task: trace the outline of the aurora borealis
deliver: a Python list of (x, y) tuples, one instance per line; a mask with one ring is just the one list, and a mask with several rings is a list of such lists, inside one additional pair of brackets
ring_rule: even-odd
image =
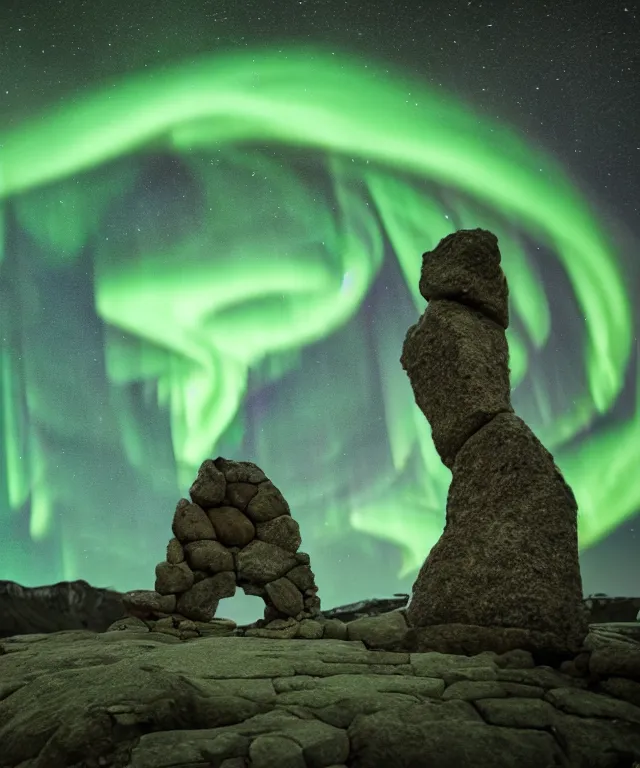
[(0, 133), (2, 416), (4, 487), (0, 577), (31, 584), (78, 578), (123, 590), (152, 586), (154, 564), (162, 559), (175, 503), (187, 490), (202, 459), (218, 455), (256, 462), (284, 493), (298, 522), (327, 606), (376, 592), (406, 591), (442, 528), (449, 473), (441, 464), (398, 360), (404, 333), (426, 306), (417, 289), (422, 253), (455, 228), (484, 227), (498, 235), (511, 295), (510, 345), (515, 408), (553, 452), (579, 502), (580, 546), (586, 550), (640, 509), (640, 485), (633, 479), (640, 461), (640, 400), (621, 417), (609, 420), (634, 364), (635, 331), (630, 280), (609, 227), (558, 160), (511, 128), (478, 113), (457, 98), (354, 54), (315, 46), (262, 46), (235, 52), (223, 52), (122, 76), (117, 82), (88, 89)]

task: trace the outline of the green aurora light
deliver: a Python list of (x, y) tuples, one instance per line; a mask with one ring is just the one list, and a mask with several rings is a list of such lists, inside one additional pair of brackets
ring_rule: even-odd
[[(75, 98), (0, 135), (0, 288), (3, 297), (2, 420), (6, 470), (5, 515), (23, 514), (27, 500), (31, 542), (54, 541), (59, 550), (46, 568), (13, 542), (0, 542), (4, 576), (28, 582), (81, 578), (130, 590), (149, 578), (159, 553), (142, 562), (128, 544), (130, 511), (114, 521), (76, 501), (89, 480), (78, 476), (72, 458), (54, 457), (42, 433), (70, 435), (92, 407), (85, 392), (57, 402), (57, 384), (36, 375), (50, 347), (30, 351), (15, 344), (23, 326), (38, 325), (38, 301), (9, 281), (13, 230), (35, 243), (50, 269), (72, 270), (91, 249), (95, 311), (105, 325), (104, 355), (110, 390), (103, 421), (91, 420), (93, 434), (121, 445), (130, 468), (146, 483), (151, 457), (171, 471), (167, 487), (188, 487), (201, 460), (233, 446), (236, 458), (253, 459), (270, 475), (278, 460), (274, 446), (289, 443), (300, 461), (273, 475), (302, 524), (305, 548), (313, 554), (314, 541), (343, 537), (358, 549), (358, 531), (397, 546), (402, 552), (401, 578), (415, 572), (442, 530), (449, 473), (441, 464), (399, 364), (399, 340), (425, 304), (417, 289), (422, 253), (455, 228), (482, 226), (498, 234), (511, 293), (512, 326), (509, 331), (514, 393), (519, 411), (551, 449), (578, 498), (581, 547), (595, 543), (640, 508), (640, 486), (629, 481), (640, 458), (640, 413), (578, 441), (572, 439), (611, 409), (620, 393), (630, 356), (633, 328), (627, 285), (612, 245), (589, 206), (555, 160), (527, 146), (513, 131), (483, 118), (439, 93), (353, 58), (317, 50), (295, 49), (218, 56), (144, 75)], [(569, 279), (584, 325), (583, 382), (565, 396), (561, 413), (552, 413), (540, 361), (553, 334), (553, 311), (525, 237), (554, 253)], [(199, 214), (183, 214), (192, 224), (164, 241), (150, 226), (118, 231), (108, 224), (116, 206), (134, 200), (142, 161), (154, 153), (178, 157), (199, 191)], [(357, 426), (353, 395), (372, 400), (371, 371), (376, 368), (389, 466), (369, 466), (366, 486), (333, 475), (357, 474), (342, 451)], [(244, 408), (248, 398), (274, 382), (282, 389), (282, 412), (267, 413), (252, 456), (246, 456)], [(169, 416), (172, 456), (144, 440), (132, 411), (130, 386), (142, 382), (148, 403), (147, 420)], [(363, 328), (362, 308), (390, 258), (388, 241), (402, 278), (379, 303), (374, 330)], [(310, 157), (331, 183), (316, 188), (286, 159)], [(303, 351), (331, 350), (311, 374), (302, 367)], [(170, 508), (162, 521), (160, 539), (167, 539)], [(308, 446), (312, 436), (322, 448), (320, 460)], [(413, 315), (395, 311), (413, 301)], [(313, 482), (301, 479), (312, 461)], [(318, 388), (332, 388), (332, 397), (317, 395)], [(306, 518), (303, 509), (323, 511)]]

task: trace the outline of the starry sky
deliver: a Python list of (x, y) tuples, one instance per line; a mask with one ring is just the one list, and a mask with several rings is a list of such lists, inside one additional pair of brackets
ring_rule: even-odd
[(96, 3), (83, 0), (23, 3), (18, 0), (4, 0), (0, 9), (1, 32), (0, 71), (2, 78), (0, 125), (18, 122), (72, 92), (146, 68), (157, 68), (213, 51), (252, 47), (266, 43), (317, 43), (390, 61), (419, 78), (458, 94), (487, 114), (517, 125), (523, 132), (553, 150), (637, 232), (640, 191), (640, 150), (636, 128), (639, 111), (640, 20), (637, 2), (581, 0), (529, 3), (522, 1), (432, 0), (428, 2), (355, 2), (340, 0), (247, 0), (243, 3), (159, 0)]
[[(481, 114), (515, 128), (532, 145), (542, 147), (562, 162), (570, 177), (614, 231), (631, 277), (640, 281), (638, 250), (640, 237), (640, 7), (636, 0), (561, 0), (557, 2), (514, 0), (432, 0), (428, 2), (363, 0), (218, 0), (149, 0), (97, 2), (93, 0), (2, 0), (0, 7), (0, 131), (9, 130), (98, 86), (113, 86), (125, 76), (147, 70), (156, 72), (213, 53), (295, 44), (315, 44), (336, 52), (348, 52), (399, 71), (456, 97)], [(596, 575), (585, 580), (585, 591), (640, 590), (640, 524), (637, 515), (583, 555), (583, 570)], [(634, 388), (631, 377), (619, 404), (620, 413), (633, 411)], [(624, 575), (616, 580), (603, 578), (614, 562)]]

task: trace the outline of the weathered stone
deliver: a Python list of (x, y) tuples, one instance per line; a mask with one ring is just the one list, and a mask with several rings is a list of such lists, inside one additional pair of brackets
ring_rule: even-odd
[[(129, 762), (139, 768), (227, 763), (233, 759), (269, 759), (262, 750), (249, 751), (259, 737), (279, 737), (262, 743), (278, 761), (296, 759), (298, 752), (279, 751), (282, 736), (304, 749), (305, 766), (384, 768), (391, 766), (485, 766), (495, 768), (558, 766), (630, 767), (640, 760), (639, 710), (607, 696), (556, 684), (565, 677), (552, 669), (503, 667), (505, 659), (485, 652), (474, 657), (368, 651), (361, 641), (313, 640), (305, 638), (340, 622), (281, 620), (247, 630), (247, 637), (231, 636), (233, 622), (188, 620), (182, 615), (159, 619), (150, 633), (144, 625), (100, 634), (83, 631), (13, 638), (0, 643), (0, 747), (3, 764), (53, 768), (77, 764), (77, 755), (92, 765), (108, 764), (118, 749), (130, 751)], [(467, 676), (488, 673), (526, 677), (528, 682), (519, 684)], [(538, 674), (553, 684), (544, 701), (529, 681)], [(151, 733), (141, 725), (155, 723)]]
[(479, 310), (506, 330), (509, 323), (507, 282), (501, 268), (501, 256), (496, 235), (486, 230), (459, 230), (447, 236), (440, 241), (434, 250), (423, 254), (421, 276), (419, 286), (420, 293), (429, 302), (441, 299), (449, 300)]
[(298, 565), (287, 572), (287, 578), (291, 580), (300, 590), (306, 590), (315, 588), (315, 576), (308, 565)]
[(551, 729), (557, 719), (557, 713), (551, 704), (545, 701), (513, 698), (509, 699), (501, 698), (488, 698), (475, 701), (475, 706), (487, 723), (496, 726), (512, 728), (543, 729)]
[(211, 576), (209, 580), (212, 589), (215, 594), (217, 600), (234, 597), (236, 589), (236, 580), (234, 571), (226, 571), (215, 574), (212, 578)]
[[(235, 757), (224, 759), (220, 764), (220, 768), (246, 768), (247, 762), (244, 757)], [(332, 766), (329, 768), (347, 768), (344, 766)]]
[(259, 523), (264, 522), (285, 514), (290, 515), (289, 506), (279, 490), (269, 481), (265, 481), (258, 486), (258, 492), (249, 503), (246, 509), (246, 515), (255, 523)]
[(154, 622), (154, 624), (151, 631), (156, 632), (163, 632), (176, 637), (180, 637), (179, 622), (173, 617), (165, 617)]
[(207, 621), (212, 618), (218, 604), (217, 593), (218, 595), (219, 584), (215, 581), (215, 577), (211, 577), (203, 580), (194, 585), (189, 591), (179, 596), (177, 603), (177, 612), (190, 619), (201, 621)]
[(582, 646), (588, 651), (592, 651), (610, 648), (615, 645), (625, 648), (635, 649), (640, 652), (640, 624), (634, 623), (600, 625), (590, 626), (588, 634)]
[(194, 621), (176, 616), (172, 616), (161, 619), (155, 622), (152, 631), (155, 632), (162, 632), (179, 638), (183, 640), (191, 639), (201, 636), (197, 625)]
[[(219, 457), (215, 461), (207, 460), (201, 466), (190, 493), (200, 505), (183, 500), (178, 503), (173, 527), (176, 537), (168, 546), (168, 563), (172, 568), (182, 564), (190, 569), (193, 587), (205, 583), (211, 587), (210, 574), (224, 573), (225, 586), (210, 594), (209, 598), (218, 600), (233, 593), (238, 585), (248, 594), (259, 595), (265, 602), (264, 621), (294, 616), (297, 622), (312, 618), (318, 614), (320, 605), (307, 553), (296, 553), (301, 541), (298, 524), (291, 518), (288, 504), (280, 492), (256, 465), (249, 462), (235, 462)], [(287, 573), (300, 565), (306, 566), (297, 575), (305, 587), (300, 589), (290, 580), (280, 581)], [(166, 581), (171, 572), (164, 564), (160, 569)], [(179, 603), (193, 610), (187, 597)], [(204, 615), (196, 605), (197, 616)]]
[(304, 601), (304, 610), (308, 612), (313, 615), (317, 614), (320, 610), (321, 606), (321, 602), (319, 598), (315, 595), (313, 596), (305, 597), (303, 603)]
[(506, 692), (507, 696), (522, 698), (527, 698), (542, 699), (544, 696), (544, 690), (542, 687), (502, 681), (501, 684), (502, 689)]
[(444, 464), (451, 469), (459, 451), (469, 438), (498, 414), (513, 411), (511, 404), (508, 360), (509, 354), (504, 329), (483, 315), (464, 306), (447, 301), (432, 301), (418, 323), (409, 330), (403, 349), (401, 361), (410, 379), (416, 402), (430, 423), (434, 444)]
[(225, 496), (226, 488), (226, 481), (225, 476), (216, 466), (213, 460), (207, 459), (201, 465), (198, 471), (197, 476), (189, 491), (192, 501), (204, 509), (220, 504)]
[[(587, 633), (577, 546), (577, 504), (551, 456), (523, 421), (511, 412), (507, 343), (504, 331), (508, 325), (508, 293), (495, 234), (480, 229), (462, 230), (443, 239), (433, 251), (424, 255), (421, 289), (430, 302), (420, 321), (408, 331), (400, 361), (408, 374), (416, 401), (431, 424), (434, 441), (444, 463), (452, 469), (445, 530), (419, 572), (406, 615), (414, 629), (457, 624), (462, 652), (478, 639), (466, 636), (461, 626), (526, 630), (530, 636), (525, 644), (511, 645), (514, 638), (485, 632), (486, 650), (535, 649), (559, 653), (577, 652)], [(407, 638), (416, 645), (416, 633)]]
[(566, 765), (593, 768), (635, 768), (640, 759), (640, 730), (637, 725), (621, 722), (609, 721), (567, 715), (555, 719), (554, 732), (565, 753)]
[(185, 551), (187, 560), (193, 569), (214, 572), (229, 571), (234, 569), (233, 555), (227, 551), (225, 547), (217, 541), (209, 540), (199, 540), (185, 545)]
[(299, 628), (299, 622), (292, 618), (286, 619), (276, 619), (270, 622), (264, 627), (257, 627), (246, 630), (245, 636), (249, 637), (279, 639), (285, 640), (295, 638)]
[(266, 590), (264, 585), (260, 585), (249, 582), (241, 581), (237, 584), (243, 591), (245, 595), (251, 596), (255, 596), (260, 597), (264, 599), (266, 596)]
[(241, 511), (245, 510), (249, 502), (254, 498), (258, 491), (257, 485), (249, 483), (230, 483), (227, 485), (226, 498), (230, 505)]
[(184, 562), (185, 558), (183, 547), (177, 538), (172, 538), (167, 545), (166, 558), (167, 562), (174, 565)]
[(291, 552), (296, 552), (301, 544), (301, 537), (298, 523), (291, 516), (283, 514), (278, 517), (257, 524), (255, 529), (257, 538), (268, 543), (273, 544)]
[(620, 677), (610, 677), (600, 683), (600, 689), (614, 697), (628, 702), (640, 708), (640, 682), (638, 682)]
[(253, 540), (256, 535), (256, 529), (253, 523), (240, 511), (233, 507), (225, 506), (208, 510), (208, 516), (212, 523), (218, 540), (224, 545), (229, 547), (234, 546), (243, 547)]
[(415, 652), (436, 651), (447, 654), (455, 654), (476, 655), (489, 648), (498, 653), (504, 653), (517, 649), (524, 649), (528, 651), (546, 651), (557, 648), (558, 640), (556, 634), (539, 632), (527, 629), (482, 626), (463, 624), (440, 624), (426, 627), (409, 627), (403, 644), (406, 649)]
[(193, 570), (194, 578), (194, 583), (197, 583), (201, 581), (206, 578), (208, 578), (211, 576), (211, 572), (202, 570), (195, 569)]
[[(579, 648), (587, 629), (581, 599), (581, 582), (577, 554), (577, 509), (574, 498), (548, 453), (522, 421), (512, 414), (500, 414), (468, 441), (457, 456), (447, 504), (447, 524), (441, 538), (431, 551), (417, 578), (407, 613), (410, 623), (416, 626), (451, 623), (522, 629), (548, 634), (548, 647), (571, 650)], [(530, 648), (531, 644), (519, 644), (511, 647)]]
[(501, 668), (507, 669), (512, 668), (523, 669), (532, 668), (536, 665), (530, 652), (520, 649), (514, 649), (502, 654), (495, 656), (495, 663)]
[(194, 580), (193, 572), (185, 562), (174, 564), (166, 562), (157, 563), (155, 570), (156, 577), (154, 590), (161, 595), (170, 595), (184, 592), (192, 587)]
[(640, 708), (629, 703), (588, 691), (562, 688), (548, 690), (545, 694), (544, 698), (560, 710), (583, 717), (593, 717), (620, 720), (640, 725)]
[(584, 687), (586, 684), (584, 680), (580, 680), (564, 675), (556, 670), (545, 666), (539, 666), (534, 668), (514, 669), (498, 669), (497, 676), (499, 680), (537, 686), (546, 690), (566, 687), (574, 689)]
[(299, 624), (297, 634), (296, 636), (303, 639), (319, 639), (323, 637), (324, 631), (323, 625), (318, 621), (310, 619), (303, 619)]
[(383, 615), (357, 619), (347, 624), (348, 640), (362, 640), (368, 648), (376, 648), (401, 647), (403, 640), (408, 628), (404, 617), (399, 611), (393, 611)]
[(611, 676), (623, 677), (640, 682), (640, 649), (629, 647), (618, 647), (596, 649), (590, 656), (589, 665), (590, 672), (594, 675), (603, 678)]
[(484, 699), (506, 698), (507, 694), (503, 687), (496, 681), (490, 681), (462, 680), (450, 684), (443, 693), (442, 697), (444, 701), (457, 699), (467, 701), (473, 701)]
[(232, 619), (219, 618), (215, 617), (205, 622), (199, 621), (194, 621), (200, 637), (223, 637), (234, 636), (237, 625)]
[(173, 521), (172, 528), (175, 537), (182, 543), (190, 542), (209, 539), (215, 539), (215, 535), (213, 526), (202, 508), (195, 504), (191, 503), (185, 499), (181, 499), (178, 503)]
[(337, 619), (324, 619), (321, 621), (324, 630), (323, 637), (327, 639), (346, 640), (348, 639), (348, 633), (347, 624)]
[(301, 613), (294, 617), (291, 617), (287, 614), (280, 611), (270, 602), (269, 598), (267, 598), (263, 616), (263, 620), (268, 626), (275, 620), (283, 620), (287, 621), (295, 619), (297, 623), (303, 618)]
[[(460, 681), (473, 679), (478, 680), (495, 680), (497, 676), (497, 665), (482, 654), (475, 656), (464, 656), (431, 652), (410, 654), (410, 662), (413, 673), (418, 676), (441, 678), (448, 685)], [(482, 674), (473, 674), (479, 670)]]
[[(488, 768), (538, 768), (563, 764), (563, 756), (560, 747), (549, 732), (488, 728), (470, 708), (466, 719), (462, 718), (459, 706), (471, 707), (464, 702), (450, 701), (436, 704), (416, 703), (358, 716), (347, 730), (352, 752), (356, 757), (356, 765), (366, 768), (379, 768), (396, 765), (447, 768), (451, 766), (480, 766)], [(398, 755), (402, 755), (402, 763), (398, 762)]]
[(152, 590), (134, 590), (123, 594), (123, 604), (125, 609), (129, 615), (143, 619), (158, 617), (174, 611), (176, 604), (176, 597), (173, 593), (164, 595)]
[(150, 627), (145, 622), (145, 621), (132, 615), (130, 615), (118, 620), (112, 624), (105, 630), (106, 632), (119, 631), (150, 632)]
[(266, 590), (271, 602), (276, 609), (287, 616), (294, 617), (303, 610), (303, 596), (299, 589), (286, 577), (282, 577), (270, 582), (266, 586)]
[(213, 461), (217, 468), (222, 471), (225, 476), (227, 483), (246, 483), (259, 484), (267, 480), (266, 476), (263, 471), (252, 462), (241, 461), (237, 462), (219, 457)]
[(237, 568), (238, 578), (243, 581), (251, 581), (261, 585), (284, 576), (296, 563), (295, 557), (289, 552), (279, 547), (255, 539), (237, 554)]

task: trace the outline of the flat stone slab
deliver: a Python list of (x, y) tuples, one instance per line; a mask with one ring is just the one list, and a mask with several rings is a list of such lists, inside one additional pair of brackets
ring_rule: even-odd
[(13, 637), (0, 642), (0, 768), (66, 768), (70, 766), (103, 766), (107, 768), (266, 768), (443, 768), (472, 765), (476, 768), (609, 765), (616, 754), (640, 760), (640, 707), (614, 696), (587, 690), (587, 682), (548, 668), (534, 667), (529, 653), (517, 651), (501, 657), (487, 652), (471, 657), (437, 653), (411, 653), (368, 650), (363, 642), (342, 640), (282, 640), (253, 637), (202, 637), (184, 641), (170, 634), (127, 630), (102, 633), (79, 631)]

